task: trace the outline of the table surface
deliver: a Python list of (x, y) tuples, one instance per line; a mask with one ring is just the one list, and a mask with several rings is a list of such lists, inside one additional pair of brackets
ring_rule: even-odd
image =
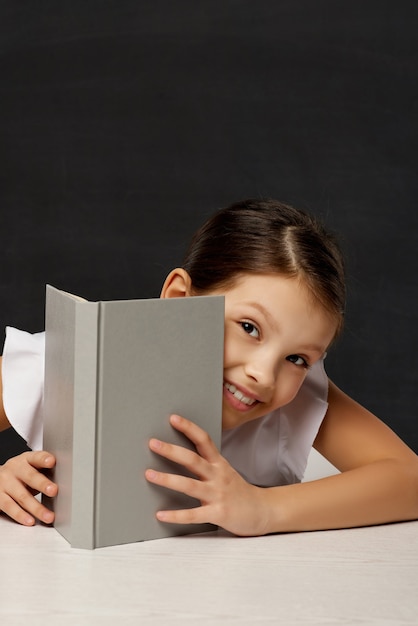
[(83, 625), (204, 625), (212, 624), (241, 626), (258, 624), (311, 625), (360, 625), (397, 626), (418, 624), (418, 521), (359, 529), (275, 535), (251, 538), (238, 538), (221, 531), (97, 549), (92, 551), (71, 548), (55, 529), (39, 525), (26, 529), (0, 515), (0, 623), (9, 626), (24, 624)]

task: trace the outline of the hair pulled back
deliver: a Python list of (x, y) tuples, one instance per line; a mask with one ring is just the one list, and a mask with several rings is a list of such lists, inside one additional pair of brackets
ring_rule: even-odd
[(300, 278), (312, 294), (338, 323), (337, 334), (342, 327), (346, 295), (343, 257), (335, 237), (314, 217), (302, 211), (272, 199), (247, 199), (233, 204), (215, 213), (194, 235), (182, 266), (189, 273), (195, 293), (202, 293), (232, 286), (235, 279), (242, 274), (278, 273), (283, 276)]

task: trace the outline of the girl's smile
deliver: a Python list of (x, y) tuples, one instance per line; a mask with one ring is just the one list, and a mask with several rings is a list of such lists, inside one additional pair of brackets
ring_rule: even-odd
[(250, 393), (246, 391), (238, 389), (235, 385), (232, 384), (227, 381), (224, 381), (224, 395), (227, 401), (235, 408), (240, 411), (246, 411), (253, 407), (256, 402), (258, 402), (257, 398), (252, 397)]

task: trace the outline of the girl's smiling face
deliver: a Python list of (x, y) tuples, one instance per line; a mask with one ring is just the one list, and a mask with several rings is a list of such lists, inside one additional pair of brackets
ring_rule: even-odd
[(222, 424), (224, 429), (231, 429), (243, 423), (263, 416), (293, 400), (302, 384), (309, 368), (322, 357), (335, 335), (337, 323), (319, 302), (315, 301), (310, 292), (298, 278), (291, 278), (278, 274), (247, 274), (239, 276), (230, 287), (210, 291), (203, 294), (194, 294), (190, 278), (184, 269), (176, 269), (167, 277), (160, 297), (176, 297), (196, 295), (225, 295), (225, 323)]
[(259, 275), (245, 275), (235, 282), (233, 287), (213, 293), (222, 293), (225, 297), (224, 387), (223, 392), (223, 429), (231, 429), (243, 423), (265, 415), (278, 408), (287, 404), (294, 398), (303, 382), (310, 366), (321, 358), (334, 337), (337, 325), (319, 303), (315, 302), (305, 286), (297, 279), (274, 274)]

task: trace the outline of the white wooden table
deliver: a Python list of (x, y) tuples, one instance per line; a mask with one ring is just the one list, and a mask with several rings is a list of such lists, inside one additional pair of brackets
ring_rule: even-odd
[(24, 528), (0, 516), (0, 622), (1, 626), (34, 625), (162, 625), (227, 625), (282, 624), (287, 626), (316, 625), (356, 625), (397, 626), (418, 624), (418, 522), (348, 530), (279, 535), (255, 538), (237, 538), (221, 532), (152, 541), (87, 551), (71, 548), (54, 529), (41, 526)]

